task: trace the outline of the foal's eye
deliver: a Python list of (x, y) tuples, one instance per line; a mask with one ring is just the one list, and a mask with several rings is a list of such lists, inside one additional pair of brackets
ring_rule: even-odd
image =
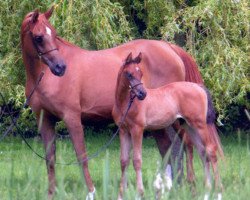
[(43, 37), (41, 36), (35, 36), (35, 38), (34, 38), (36, 43), (41, 44), (43, 41)]
[(133, 77), (131, 73), (128, 73), (126, 74), (128, 79), (132, 79)]

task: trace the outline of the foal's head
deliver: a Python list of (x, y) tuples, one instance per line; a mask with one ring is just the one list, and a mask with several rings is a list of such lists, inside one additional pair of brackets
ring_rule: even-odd
[(53, 11), (53, 7), (45, 13), (41, 13), (37, 10), (26, 15), (23, 21), (21, 31), (22, 49), (23, 53), (29, 57), (30, 59), (39, 58), (47, 65), (48, 65), (52, 73), (57, 76), (63, 76), (65, 72), (66, 66), (64, 61), (59, 52), (59, 48), (56, 41), (57, 37), (56, 31), (51, 25), (48, 20), (51, 16)]
[(122, 76), (124, 76), (127, 81), (127, 82), (132, 93), (140, 100), (144, 100), (147, 94), (145, 89), (143, 86), (142, 81), (141, 83), (142, 75), (143, 75), (141, 70), (138, 65), (141, 62), (142, 56), (141, 52), (136, 58), (133, 59), (132, 57), (132, 53), (130, 53), (127, 57), (123, 66), (123, 69)]

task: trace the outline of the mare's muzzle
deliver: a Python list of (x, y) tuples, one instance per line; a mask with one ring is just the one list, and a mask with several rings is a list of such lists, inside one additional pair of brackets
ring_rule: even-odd
[(45, 54), (47, 55), (43, 54), (42, 57), (42, 59), (45, 63), (46, 64), (48, 65), (50, 69), (53, 74), (60, 77), (64, 75), (66, 70), (66, 65), (63, 60), (62, 61), (60, 54), (59, 56), (58, 52), (53, 52), (53, 55), (52, 53), (50, 54)]
[(50, 68), (52, 73), (55, 75), (60, 77), (64, 75), (65, 74), (66, 66), (62, 61), (61, 63), (57, 63), (54, 67)]

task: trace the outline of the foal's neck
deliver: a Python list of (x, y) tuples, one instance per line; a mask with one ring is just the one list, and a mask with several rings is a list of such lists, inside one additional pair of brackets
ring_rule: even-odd
[(115, 103), (118, 107), (122, 107), (127, 104), (130, 99), (130, 92), (129, 83), (127, 79), (122, 75), (120, 75), (122, 74), (118, 75), (117, 85), (116, 89), (115, 98)]

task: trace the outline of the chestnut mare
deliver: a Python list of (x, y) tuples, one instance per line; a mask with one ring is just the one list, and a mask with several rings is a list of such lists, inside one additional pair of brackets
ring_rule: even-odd
[[(26, 70), (26, 96), (30, 95), (42, 73), (44, 73), (42, 80), (36, 88), (29, 103), (32, 109), (36, 114), (37, 122), (41, 122), (39, 126), (39, 130), (42, 136), (46, 153), (46, 161), (49, 183), (48, 194), (51, 198), (55, 190), (56, 181), (55, 180), (55, 123), (60, 120), (64, 121), (68, 130), (75, 149), (78, 161), (86, 160), (87, 156), (84, 139), (83, 124), (107, 121), (108, 122), (112, 121), (112, 114), (111, 114), (115, 99), (115, 88), (117, 75), (124, 58), (132, 51), (135, 54), (143, 51), (143, 60), (141, 63), (141, 70), (144, 72), (143, 81), (146, 87), (151, 88), (155, 88), (174, 81), (188, 81), (203, 84), (201, 77), (196, 64), (192, 57), (179, 47), (175, 45), (162, 41), (148, 40), (135, 40), (119, 46), (109, 49), (97, 51), (90, 51), (82, 49), (66, 41), (58, 36), (55, 29), (48, 21), (53, 12), (53, 8), (43, 13), (39, 13), (37, 10), (26, 15), (22, 23), (21, 30), (21, 43), (23, 60)], [(162, 156), (164, 156), (168, 148), (166, 144), (169, 140), (165, 131), (163, 129), (155, 138), (159, 149)], [(94, 186), (88, 168), (88, 162), (83, 162), (82, 167), (90, 198), (93, 196)]]
[[(142, 54), (140, 53), (136, 58), (132, 59), (132, 53), (130, 53), (126, 59), (118, 74), (115, 97), (115, 102), (112, 114), (116, 124), (120, 126), (121, 163), (122, 174), (121, 178), (119, 195), (118, 199), (122, 199), (123, 192), (127, 184), (125, 174), (127, 168), (129, 163), (131, 146), (133, 147), (133, 164), (136, 174), (137, 190), (142, 197), (144, 191), (141, 171), (142, 161), (142, 142), (144, 130), (155, 130), (162, 129), (172, 124), (179, 118), (186, 120), (183, 126), (192, 142), (195, 146), (203, 163), (205, 171), (205, 182), (207, 187), (211, 188), (210, 163), (211, 163), (215, 178), (215, 185), (220, 187), (221, 185), (219, 173), (217, 165), (217, 151), (221, 149), (219, 141), (215, 143), (213, 135), (217, 134), (216, 129), (210, 128), (214, 126), (215, 114), (211, 100), (207, 90), (197, 84), (189, 82), (176, 82), (165, 85), (156, 89), (144, 89), (144, 80), (142, 80), (142, 72), (138, 65), (141, 61)], [(126, 107), (131, 98), (135, 99), (122, 125), (121, 120), (126, 110)], [(212, 130), (216, 133), (211, 134)]]

